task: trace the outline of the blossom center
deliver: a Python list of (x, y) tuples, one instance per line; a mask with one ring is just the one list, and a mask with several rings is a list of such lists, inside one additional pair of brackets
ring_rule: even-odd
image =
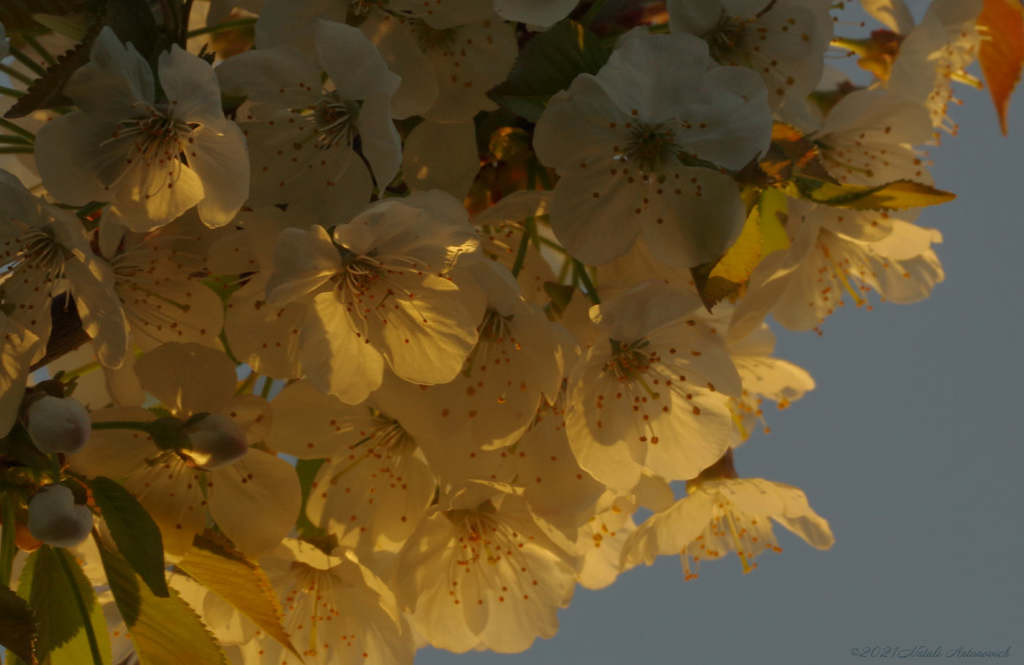
[(183, 146), (193, 132), (199, 128), (199, 123), (181, 121), (175, 118), (165, 109), (150, 107), (147, 115), (119, 121), (111, 137), (105, 143), (123, 140), (132, 140), (134, 144), (134, 152), (148, 162), (156, 159), (160, 161), (177, 159), (179, 155), (184, 153)]
[(479, 327), (479, 339), (486, 342), (502, 342), (509, 337), (511, 330), (510, 326), (513, 316), (505, 316), (493, 309), (487, 309), (483, 320)]
[[(37, 270), (46, 275), (49, 280), (56, 280), (63, 276), (65, 262), (68, 257), (68, 251), (58, 242), (50, 231), (42, 229), (30, 229), (21, 236), (21, 249), (17, 254), (18, 264), (27, 268)], [(5, 270), (6, 266), (0, 266), (0, 276)]]
[(646, 350), (650, 343), (644, 339), (629, 343), (625, 343), (612, 339), (610, 343), (612, 348), (612, 353), (603, 370), (623, 382), (630, 382), (642, 379), (643, 374), (649, 370), (653, 362), (657, 361), (657, 353)]
[(720, 62), (729, 60), (729, 56), (742, 48), (742, 43), (744, 39), (747, 21), (723, 13), (715, 27), (707, 34), (703, 36), (708, 44), (710, 54), (715, 60)]
[(357, 254), (346, 249), (338, 248), (342, 255), (343, 273), (341, 287), (356, 296), (361, 296), (367, 293), (375, 284), (383, 271), (383, 266), (371, 256)]
[(350, 100), (342, 100), (333, 92), (321, 99), (313, 109), (313, 115), (315, 126), (315, 146), (322, 150), (330, 149), (339, 143), (351, 148), (358, 135), (358, 122), (361, 106), (361, 102)]
[(675, 140), (675, 134), (671, 127), (665, 123), (653, 124), (639, 123), (634, 125), (625, 151), (623, 156), (627, 161), (635, 163), (642, 171), (651, 172), (659, 172), (679, 150)]
[(420, 19), (414, 19), (409, 22), (410, 27), (419, 47), (425, 52), (437, 51), (444, 52), (450, 52), (456, 43), (457, 28), (435, 29)]

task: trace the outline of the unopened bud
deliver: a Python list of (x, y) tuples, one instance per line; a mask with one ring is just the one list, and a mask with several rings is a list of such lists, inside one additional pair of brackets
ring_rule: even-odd
[(88, 412), (78, 401), (71, 398), (61, 398), (47, 395), (37, 400), (30, 405), (27, 412), (27, 430), (33, 442), (39, 450), (47, 454), (60, 453), (72, 454), (81, 449), (87, 443), (91, 430), (91, 424)]
[(244, 432), (240, 426), (228, 417), (221, 414), (214, 413), (206, 416), (197, 422), (188, 426), (185, 431), (189, 441), (189, 447), (185, 451), (197, 465), (203, 468), (211, 469), (233, 463), (243, 457), (249, 449)]
[(43, 543), (58, 547), (72, 547), (82, 542), (91, 532), (93, 525), (93, 516), (88, 507), (74, 504), (74, 495), (70, 489), (61, 485), (51, 485), (44, 488), (31, 499), (28, 508), (28, 527), (32, 536)]

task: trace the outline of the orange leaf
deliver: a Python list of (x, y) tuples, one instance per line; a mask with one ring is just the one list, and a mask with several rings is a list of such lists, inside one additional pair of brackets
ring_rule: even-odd
[(984, 36), (979, 53), (979, 60), (999, 117), (1002, 133), (1007, 135), (1006, 115), (1011, 95), (1019, 79), (1024, 59), (1024, 7), (1019, 0), (985, 0), (983, 8), (977, 20), (978, 28)]

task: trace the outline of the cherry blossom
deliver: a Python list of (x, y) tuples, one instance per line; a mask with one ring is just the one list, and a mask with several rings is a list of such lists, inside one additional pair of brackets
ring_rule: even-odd
[(206, 63), (175, 45), (159, 57), (159, 84), (167, 99), (157, 99), (155, 79), (147, 63), (131, 44), (124, 46), (108, 27), (94, 41), (90, 63), (75, 72), (64, 91), (81, 110), (55, 118), (41, 129), (36, 139), (36, 157), (46, 190), (63, 201), (82, 204), (94, 201), (110, 201), (108, 213), (135, 230), (144, 231), (169, 223), (195, 205), (204, 223), (214, 228), (229, 223), (245, 200), (249, 177), (249, 162), (244, 138), (237, 125), (225, 119), (220, 104), (220, 90), (212, 69)]

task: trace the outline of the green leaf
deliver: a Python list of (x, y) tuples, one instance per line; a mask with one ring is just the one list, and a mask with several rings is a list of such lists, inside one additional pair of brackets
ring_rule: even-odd
[(20, 579), (18, 593), (23, 598), (27, 598), (36, 616), (41, 618), (38, 624), (38, 639), (36, 651), (39, 662), (45, 665), (108, 665), (112, 662), (111, 649), (104, 614), (91, 585), (74, 558), (67, 550), (44, 545), (29, 557)]
[(258, 564), (248, 559), (215, 534), (208, 532), (195, 538), (194, 545), (176, 565), (198, 582), (222, 597), (260, 627), (265, 633), (279, 642), (301, 659), (282, 624), (282, 613), (277, 596), (266, 574)]
[(26, 600), (7, 587), (0, 587), (0, 645), (16, 656), (22, 661), (34, 665), (38, 662), (35, 657), (35, 646), (38, 638), (36, 620), (33, 612)]
[(577, 75), (584, 73), (595, 74), (607, 61), (611, 52), (596, 35), (579, 23), (569, 20), (564, 20), (542, 33), (537, 34), (522, 48), (516, 63), (507, 80), (489, 92), (491, 99), (515, 114), (534, 122), (539, 118), (549, 98), (554, 94), (568, 87)]
[(119, 551), (157, 597), (168, 597), (169, 593), (165, 577), (165, 565), (162, 539), (159, 528), (148, 513), (131, 493), (110, 478), (98, 477), (89, 482), (94, 501), (101, 511), (111, 535)]
[(141, 665), (181, 665), (186, 664), (227, 665), (226, 658), (211, 633), (192, 609), (171, 588), (169, 597), (163, 598), (153, 595), (124, 558), (98, 537), (96, 541), (113, 596), (133, 641)]
[(897, 210), (941, 204), (955, 199), (955, 194), (934, 188), (926, 184), (908, 180), (899, 180), (877, 186), (867, 186), (831, 183), (811, 178), (797, 176), (787, 193), (796, 198), (804, 198), (820, 204), (854, 209)]

